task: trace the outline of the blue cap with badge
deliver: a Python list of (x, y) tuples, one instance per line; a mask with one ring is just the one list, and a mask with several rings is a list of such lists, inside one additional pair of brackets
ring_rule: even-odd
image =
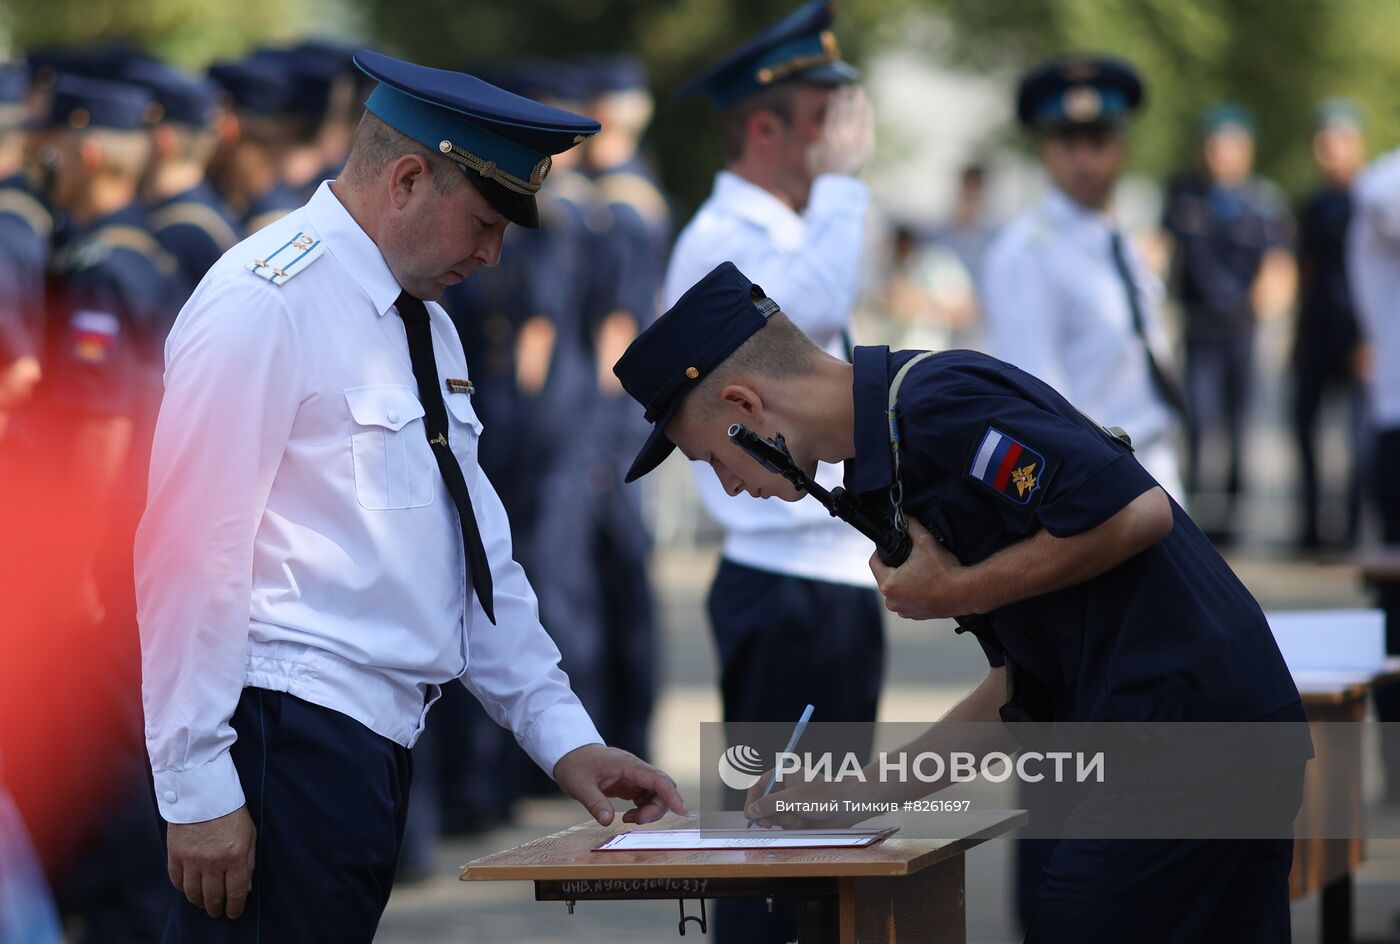
[(1072, 56), (1052, 60), (1028, 72), (1020, 81), (1017, 99), (1017, 116), (1023, 126), (1036, 132), (1051, 132), (1085, 128), (1117, 127), (1142, 104), (1144, 96), (1143, 83), (1137, 71), (1123, 60), (1105, 56)]
[(134, 61), (125, 67), (121, 75), (122, 80), (148, 89), (159, 108), (159, 121), (201, 129), (207, 128), (214, 119), (215, 91), (213, 84), (207, 79), (183, 73), (163, 64), (149, 61)]
[(831, 86), (849, 84), (859, 79), (859, 71), (841, 59), (839, 47), (832, 29), (835, 3), (830, 0), (812, 0), (677, 89), (675, 95), (679, 98), (702, 90), (718, 110), (725, 110), (754, 94), (779, 83), (794, 82)]
[(683, 294), (673, 307), (635, 338), (612, 369), (626, 391), (645, 408), (645, 419), (654, 428), (625, 476), (628, 484), (656, 468), (676, 448), (664, 431), (688, 393), (765, 324), (780, 307), (730, 262), (723, 262)]
[(366, 109), (391, 127), (459, 164), (468, 179), (499, 213), (518, 225), (533, 228), (540, 226), (536, 196), (552, 165), (552, 156), (572, 148), (600, 130), (599, 122), (503, 90), (474, 76), (417, 65), (364, 49), (355, 53), (355, 65), (380, 83), (366, 102)]
[(146, 89), (129, 83), (61, 74), (55, 82), (47, 114), (40, 119), (39, 126), (46, 128), (67, 128), (73, 130), (100, 129), (124, 131), (142, 130), (148, 128), (154, 115), (152, 95)]

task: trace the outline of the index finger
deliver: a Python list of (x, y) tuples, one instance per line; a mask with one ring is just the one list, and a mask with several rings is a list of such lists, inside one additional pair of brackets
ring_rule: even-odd
[(687, 810), (677, 787), (670, 777), (658, 768), (645, 765), (625, 775), (634, 785), (655, 794), (663, 804), (678, 815), (687, 815)]

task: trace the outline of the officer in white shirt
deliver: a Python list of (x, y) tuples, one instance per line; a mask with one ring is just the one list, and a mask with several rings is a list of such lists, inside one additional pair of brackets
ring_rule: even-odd
[(1072, 57), (1051, 61), (1029, 72), (1019, 85), (1017, 111), (1021, 125), (1038, 136), (1040, 157), (1052, 185), (1042, 202), (1010, 223), (990, 248), (979, 280), (990, 353), (1042, 379), (1098, 422), (1129, 432), (1139, 461), (1178, 503), (1185, 501), (1174, 435), (1185, 404), (1160, 324), (1161, 284), (1142, 261), (1112, 213), (1113, 190), (1129, 158), (1123, 123), (1143, 100), (1140, 76), (1127, 63), (1107, 58)]
[[(851, 314), (858, 295), (858, 268), (869, 199), (868, 188), (855, 177), (874, 147), (870, 108), (855, 83), (859, 73), (839, 58), (828, 0), (807, 3), (681, 88), (679, 94), (703, 92), (717, 109), (726, 151), (727, 167), (717, 174), (712, 194), (677, 238), (662, 291), (666, 308), (721, 262), (729, 260), (783, 301), (785, 311), (811, 337), (834, 354), (849, 358)], [(706, 508), (725, 530), (722, 560), (707, 601), (719, 659), (725, 721), (793, 722), (810, 702), (822, 721), (873, 721), (883, 673), (884, 644), (879, 601), (867, 562), (874, 546), (816, 504), (728, 497), (710, 470), (696, 465), (696, 482)], [(764, 903), (721, 900), (716, 923), (719, 941), (787, 941), (795, 937), (795, 909), (781, 902), (771, 912)], [(817, 478), (828, 487), (840, 484), (840, 466), (821, 466)]]
[(184, 307), (166, 345), (165, 390), (152, 459), (149, 503), (136, 546), (148, 750), (167, 838), (170, 879), (187, 897), (173, 909), (166, 941), (370, 941), (387, 900), (401, 841), (413, 745), (442, 686), (460, 679), (542, 768), (604, 825), (614, 818), (608, 795), (636, 801), (623, 819), (641, 823), (684, 808), (670, 778), (625, 752), (605, 747), (558, 665), (558, 652), (539, 622), (533, 592), (511, 556), (509, 521), (477, 462), (478, 423), (459, 337), (434, 298), (482, 265), (495, 265), (508, 223), (538, 226), (535, 195), (555, 154), (598, 131), (598, 123), (506, 93), (476, 79), (360, 51), (356, 64), (377, 82), (344, 174), (320, 187), (307, 205), (236, 246), (215, 265)]
[[(1400, 547), (1400, 489), (1395, 488), (1396, 469), (1400, 467), (1400, 148), (1375, 160), (1352, 186), (1353, 208), (1348, 235), (1348, 274), (1355, 307), (1369, 348), (1368, 369), (1371, 421), (1374, 432), (1373, 485), (1385, 545)], [(1387, 652), (1400, 656), (1400, 591), (1384, 587), (1380, 601), (1387, 614)], [(1383, 747), (1387, 797), (1393, 802), (1400, 802), (1400, 753), (1395, 750), (1395, 738), (1386, 738)], [(1400, 721), (1400, 684), (1377, 687), (1375, 698), (1377, 716), (1380, 721)]]

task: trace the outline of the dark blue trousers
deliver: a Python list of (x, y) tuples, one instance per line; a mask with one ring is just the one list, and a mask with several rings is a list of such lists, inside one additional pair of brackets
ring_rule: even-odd
[[(808, 703), (815, 705), (814, 720), (822, 722), (874, 722), (885, 662), (881, 604), (875, 590), (776, 574), (722, 560), (708, 598), (708, 611), (719, 656), (725, 722), (775, 722), (785, 737)], [(722, 899), (714, 904), (716, 939), (720, 944), (778, 944), (796, 939), (796, 905), (790, 900), (775, 900), (772, 912), (762, 900)], [(821, 750), (804, 742), (803, 749)]]
[(168, 944), (222, 944), (226, 942), (269, 944), (351, 944), (371, 941), (390, 894), (400, 848), (411, 778), (410, 752), (344, 715), (284, 693), (245, 688), (231, 722), (238, 735), (232, 754), (257, 832), (256, 862), (252, 893), (239, 920), (213, 919), (180, 896), (171, 913), (164, 939)]
[[(1285, 834), (1303, 799), (1303, 766), (1279, 771), (1269, 789), (1260, 790), (1256, 781), (1244, 786), (1262, 835), (1277, 838), (1155, 839), (1064, 838), (1054, 842), (1032, 904), (1025, 944), (1217, 944), (1289, 944), (1291, 937), (1288, 881), (1293, 855), (1293, 838)], [(1219, 799), (1218, 784), (1208, 792), (1184, 790), (1172, 794), (1114, 795), (1090, 798), (1068, 816), (1067, 835), (1093, 835), (1095, 821), (1139, 821), (1150, 835), (1154, 804), (1166, 802), (1167, 807), (1189, 802), (1196, 793)]]

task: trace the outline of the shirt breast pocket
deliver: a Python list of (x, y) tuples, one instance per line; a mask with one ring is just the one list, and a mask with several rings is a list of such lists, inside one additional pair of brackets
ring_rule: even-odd
[(344, 390), (353, 423), (351, 443), (356, 496), (360, 505), (369, 510), (387, 510), (420, 507), (432, 504), (437, 470), (426, 439), (423, 420), (424, 410), (413, 388), (403, 385), (375, 385)]
[(470, 397), (462, 394), (448, 394), (444, 399), (451, 419), (449, 435), (451, 446), (469, 481), (478, 461), (478, 443), (483, 426), (471, 405)]

